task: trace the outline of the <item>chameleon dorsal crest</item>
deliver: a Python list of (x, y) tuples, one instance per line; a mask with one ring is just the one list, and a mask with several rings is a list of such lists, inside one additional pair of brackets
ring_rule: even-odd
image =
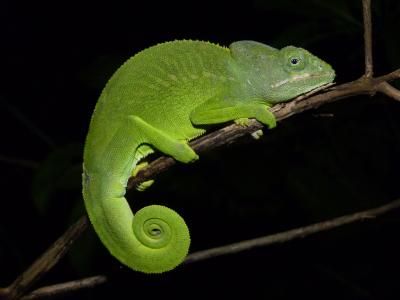
[(247, 40), (245, 41), (240, 41), (231, 43), (229, 47), (230, 50), (234, 59), (245, 64), (251, 63), (252, 65), (258, 59), (262, 56), (272, 56), (276, 54), (279, 50), (270, 46), (254, 41)]
[(303, 49), (289, 46), (279, 50), (254, 41), (233, 42), (229, 48), (203, 41), (174, 41), (156, 45), (140, 52), (125, 62), (112, 76), (101, 93), (92, 117), (85, 145), (82, 182), (85, 205), (90, 220), (97, 234), (105, 246), (120, 262), (134, 270), (147, 273), (161, 273), (173, 269), (183, 261), (188, 253), (190, 242), (189, 230), (183, 218), (176, 212), (164, 206), (156, 205), (147, 206), (133, 213), (125, 197), (126, 187), (129, 177), (143, 166), (142, 159), (157, 150), (185, 164), (197, 160), (198, 156), (187, 142), (205, 133), (207, 125), (234, 121), (244, 125), (249, 118), (254, 118), (271, 128), (276, 125), (275, 116), (268, 110), (272, 104), (285, 101), (333, 81), (335, 74), (330, 65)]

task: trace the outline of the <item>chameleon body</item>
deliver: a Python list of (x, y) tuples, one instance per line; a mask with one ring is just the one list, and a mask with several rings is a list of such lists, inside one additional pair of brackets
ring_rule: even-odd
[(271, 128), (275, 126), (275, 118), (268, 109), (272, 105), (289, 99), (333, 81), (335, 75), (331, 66), (303, 49), (289, 46), (279, 50), (257, 42), (249, 41), (234, 42), (228, 48), (201, 41), (174, 41), (160, 44), (140, 52), (125, 62), (110, 79), (101, 94), (92, 117), (84, 151), (83, 192), (85, 204), (90, 220), (102, 242), (119, 261), (135, 270), (147, 273), (159, 273), (173, 269), (182, 262), (188, 252), (190, 241), (189, 231), (183, 219), (174, 211), (164, 206), (150, 205), (133, 214), (124, 196), (128, 179), (144, 157), (157, 150), (185, 163), (199, 159), (187, 142), (205, 133), (204, 125), (235, 121), (244, 125), (249, 118), (254, 118)]

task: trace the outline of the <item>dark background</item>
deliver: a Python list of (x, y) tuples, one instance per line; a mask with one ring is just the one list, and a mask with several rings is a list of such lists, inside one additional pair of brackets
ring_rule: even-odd
[[(0, 286), (6, 286), (37, 257), (83, 213), (80, 182), (82, 149), (92, 110), (106, 81), (121, 63), (136, 52), (159, 42), (183, 38), (206, 40), (226, 45), (235, 40), (252, 39), (278, 47), (290, 44), (304, 47), (332, 64), (337, 73), (337, 84), (358, 78), (363, 72), (362, 8), (360, 0), (256, 1), (133, 2), (129, 5), (112, 1), (105, 3), (50, 3), (2, 1), (0, 5), (1, 70), (0, 111), (1, 138), (0, 143), (1, 188), (0, 205)], [(399, 197), (400, 104), (382, 95), (353, 97), (285, 120), (258, 142), (246, 137), (235, 144), (204, 154), (196, 164), (177, 166), (160, 176), (146, 193), (128, 192), (134, 211), (150, 203), (164, 204), (176, 210), (186, 219), (192, 234), (191, 252), (282, 231), (384, 204)], [(106, 285), (74, 294), (75, 299), (95, 299), (102, 296), (125, 298), (125, 292), (131, 297), (232, 297), (282, 299), (400, 299), (399, 210), (376, 219), (348, 226), (301, 240), (214, 259), (182, 267), (161, 276), (150, 276), (134, 272), (122, 266), (106, 251), (92, 231), (85, 233), (70, 252), (36, 287), (105, 273), (111, 279)], [(400, 2), (396, 0), (374, 1), (373, 5), (375, 74), (384, 74), (400, 67)]]

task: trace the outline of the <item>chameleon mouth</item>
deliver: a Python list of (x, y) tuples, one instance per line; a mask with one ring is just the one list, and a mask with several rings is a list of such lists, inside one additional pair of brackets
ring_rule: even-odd
[(276, 88), (284, 85), (290, 83), (302, 81), (312, 78), (315, 79), (320, 79), (322, 83), (328, 83), (333, 81), (335, 77), (335, 72), (333, 71), (328, 71), (330, 72), (316, 73), (312, 74), (308, 73), (298, 74), (300, 75), (294, 75), (294, 76), (277, 82), (271, 85), (271, 88)]
[(295, 76), (292, 78), (295, 82), (310, 78), (321, 79), (327, 79), (322, 81), (327, 83), (333, 81), (335, 77), (335, 72), (333, 71), (328, 71), (330, 72), (326, 72), (313, 74), (306, 73), (298, 76)]
[(303, 80), (310, 77), (312, 75), (308, 73), (303, 73), (305, 74), (296, 75), (292, 77), (279, 81), (273, 84), (271, 84), (271, 88), (276, 88), (284, 85), (288, 83), (296, 82), (302, 80)]
[[(321, 74), (315, 74), (315, 77), (320, 77), (318, 78), (325, 79), (326, 77), (326, 82), (328, 83), (333, 82), (333, 79), (334, 81), (336, 75), (334, 70), (332, 70), (332, 71), (320, 73)], [(312, 77), (314, 77), (313, 75)]]

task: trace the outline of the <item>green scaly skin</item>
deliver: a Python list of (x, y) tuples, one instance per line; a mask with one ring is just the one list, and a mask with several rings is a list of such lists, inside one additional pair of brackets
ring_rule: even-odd
[(195, 161), (199, 158), (186, 142), (206, 132), (201, 126), (237, 120), (241, 124), (246, 124), (246, 118), (254, 118), (272, 128), (276, 125), (274, 116), (268, 109), (271, 105), (287, 100), (333, 81), (335, 74), (330, 66), (304, 49), (289, 46), (280, 50), (252, 41), (235, 42), (228, 48), (202, 41), (175, 41), (157, 45), (140, 52), (122, 65), (111, 78), (104, 89), (94, 111), (86, 141), (84, 154), (83, 193), (85, 204), (90, 220), (103, 243), (118, 260), (132, 269), (147, 273), (161, 273), (172, 269), (182, 262), (187, 255), (190, 243), (189, 231), (183, 219), (174, 211), (163, 206), (155, 205), (147, 206), (133, 214), (124, 196), (128, 179), (140, 160), (156, 149), (183, 163)]

